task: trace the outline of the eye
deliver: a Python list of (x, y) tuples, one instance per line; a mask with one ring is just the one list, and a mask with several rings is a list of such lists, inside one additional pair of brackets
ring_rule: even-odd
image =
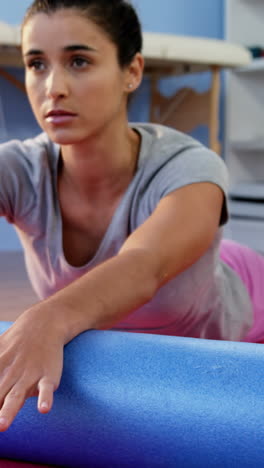
[(84, 68), (91, 63), (90, 62), (90, 61), (86, 58), (79, 56), (75, 56), (77, 57), (73, 57), (71, 61), (71, 65), (75, 68), (79, 69), (80, 68)]
[(33, 59), (26, 64), (27, 68), (32, 69), (36, 71), (41, 71), (45, 69), (45, 64), (43, 60), (37, 59)]

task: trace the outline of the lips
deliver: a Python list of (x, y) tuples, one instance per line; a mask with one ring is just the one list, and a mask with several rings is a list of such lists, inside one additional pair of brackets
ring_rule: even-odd
[(71, 112), (63, 109), (52, 109), (45, 115), (45, 119), (47, 123), (52, 125), (53, 126), (58, 126), (71, 125), (77, 116), (77, 114)]
[(57, 109), (53, 109), (55, 110), (50, 110), (45, 116), (45, 118), (52, 117), (69, 116), (75, 116), (77, 115), (73, 113), (65, 110)]

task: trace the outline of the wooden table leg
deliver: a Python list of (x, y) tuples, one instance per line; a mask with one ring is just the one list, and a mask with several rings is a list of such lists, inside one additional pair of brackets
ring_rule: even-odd
[(212, 150), (219, 154), (220, 154), (221, 150), (221, 146), (219, 142), (219, 109), (220, 87), (220, 67), (212, 67), (211, 71), (212, 73), (212, 83), (210, 97), (210, 106), (209, 129), (209, 145)]

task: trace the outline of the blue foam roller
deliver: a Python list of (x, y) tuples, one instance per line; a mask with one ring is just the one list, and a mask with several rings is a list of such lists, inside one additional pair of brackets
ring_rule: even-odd
[[(8, 431), (0, 435), (0, 458), (10, 458), (67, 467), (108, 467), (130, 468), (179, 467), (213, 467), (238, 468), (264, 466), (264, 349), (262, 345), (219, 341), (106, 331), (89, 331), (80, 335), (65, 347), (64, 368), (61, 384), (55, 395), (54, 407), (49, 415), (41, 415), (36, 410), (36, 398), (29, 399)], [(4, 331), (10, 324), (0, 322), (0, 333)]]

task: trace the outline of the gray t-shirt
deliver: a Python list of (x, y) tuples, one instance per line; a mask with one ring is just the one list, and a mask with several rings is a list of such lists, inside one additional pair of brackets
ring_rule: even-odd
[[(30, 280), (36, 292), (41, 299), (50, 295), (117, 253), (128, 236), (151, 215), (160, 200), (172, 191), (186, 185), (198, 182), (211, 182), (221, 187), (226, 195), (228, 180), (226, 168), (221, 158), (190, 137), (175, 130), (158, 125), (148, 124), (130, 124), (141, 134), (141, 145), (137, 170), (110, 222), (108, 228), (94, 257), (83, 267), (72, 267), (64, 257), (62, 241), (62, 222), (57, 190), (57, 175), (60, 153), (58, 145), (52, 143), (45, 133), (22, 142), (14, 140), (0, 145), (0, 213), (14, 224), (24, 248), (26, 264)], [(121, 322), (116, 325), (117, 329), (143, 332), (215, 339), (242, 340), (252, 323), (252, 309), (248, 293), (238, 276), (226, 265), (219, 260), (219, 245), (222, 231), (221, 226), (211, 246), (199, 260), (160, 289), (151, 301), (131, 314)], [(224, 202), (220, 225), (224, 224), (227, 218), (226, 207)]]

